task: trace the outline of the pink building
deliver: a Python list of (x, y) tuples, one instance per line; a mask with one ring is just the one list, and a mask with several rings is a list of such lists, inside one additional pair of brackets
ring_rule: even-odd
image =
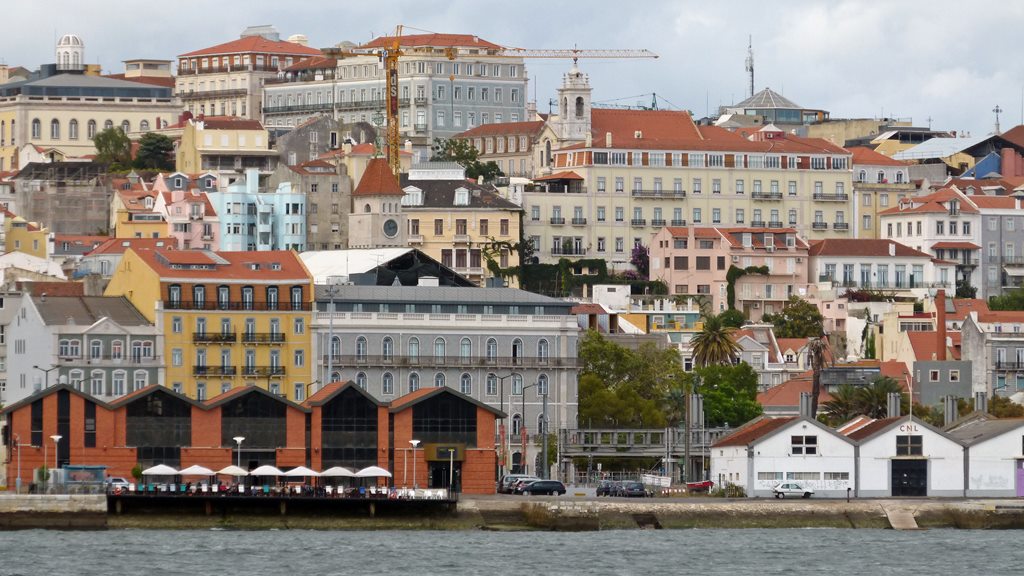
[(214, 190), (216, 179), (205, 175), (193, 177), (180, 173), (175, 173), (169, 176), (159, 175), (153, 185), (153, 190), (158, 193), (155, 210), (163, 213), (169, 229), (169, 236), (175, 240), (177, 249), (191, 249), (220, 250), (220, 220), (206, 193)]
[(808, 244), (797, 236), (796, 230), (789, 228), (665, 227), (654, 236), (650, 249), (650, 278), (664, 281), (672, 294), (699, 295), (710, 302), (712, 311), (718, 313), (728, 308), (728, 272), (733, 267), (745, 270), (756, 267), (736, 280), (734, 308), (742, 310), (749, 319), (757, 321), (766, 313), (778, 312), (791, 295), (805, 295), (808, 285)]

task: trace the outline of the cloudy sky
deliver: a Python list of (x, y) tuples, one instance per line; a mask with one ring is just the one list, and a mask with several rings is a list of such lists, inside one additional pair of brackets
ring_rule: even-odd
[[(474, 34), (498, 44), (527, 48), (648, 48), (661, 56), (656, 60), (582, 61), (582, 68), (590, 74), (595, 100), (634, 104), (657, 92), (664, 106), (692, 110), (697, 117), (745, 97), (748, 83), (744, 67), (748, 35), (753, 36), (757, 91), (768, 86), (803, 106), (830, 110), (833, 117), (897, 117), (943, 129), (985, 133), (993, 131), (993, 107), (1000, 105), (1003, 129), (1021, 123), (1024, 115), (1024, 65), (1016, 40), (1024, 23), (1024, 2), (1000, 0), (809, 1), (715, 0), (576, 1), (402, 0), (353, 1), (349, 0), (243, 0), (144, 2), (136, 0), (50, 0), (46, 2), (17, 2), (5, 7), (5, 32), (0, 51), (1, 62), (33, 68), (53, 60), (54, 39), (69, 31), (81, 35), (86, 43), (86, 61), (100, 63), (107, 72), (121, 72), (124, 58), (164, 58), (234, 39), (246, 25), (274, 24), (283, 37), (302, 32), (314, 47), (330, 46), (344, 40), (361, 42), (394, 29), (398, 23), (429, 31)], [(545, 110), (569, 62), (532, 60), (527, 64), (541, 110)]]

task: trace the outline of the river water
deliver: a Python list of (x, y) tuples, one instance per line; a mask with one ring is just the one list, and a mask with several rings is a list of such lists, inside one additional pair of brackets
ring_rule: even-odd
[(703, 576), (789, 575), (798, 574), (837, 576), (1016, 574), (1024, 567), (1024, 552), (1018, 531), (937, 530), (910, 532), (883, 530), (823, 529), (610, 531), (583, 533), (447, 531), (238, 531), (206, 530), (184, 531), (132, 530), (89, 532), (28, 531), (0, 533), (0, 576), (161, 575), (177, 576), (254, 575), (294, 576), (319, 575), (539, 575), (612, 575), (693, 574)]

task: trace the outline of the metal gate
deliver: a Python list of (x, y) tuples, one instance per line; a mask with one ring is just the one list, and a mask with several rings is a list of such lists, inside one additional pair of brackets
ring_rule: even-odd
[(927, 475), (928, 461), (924, 459), (920, 460), (892, 460), (891, 494), (895, 497), (920, 497), (927, 496), (928, 479)]

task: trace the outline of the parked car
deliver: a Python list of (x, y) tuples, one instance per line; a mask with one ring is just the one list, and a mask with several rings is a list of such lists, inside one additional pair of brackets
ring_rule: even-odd
[(605, 480), (605, 481), (600, 482), (596, 490), (596, 496), (600, 497), (602, 496), (609, 497), (618, 495), (620, 487), (618, 482)]
[(775, 497), (781, 499), (785, 498), (787, 496), (799, 496), (803, 498), (809, 498), (814, 494), (814, 490), (808, 487), (804, 487), (797, 483), (787, 482), (777, 484), (773, 487), (772, 491)]
[(653, 495), (648, 492), (643, 484), (639, 482), (627, 482), (623, 484), (622, 491), (622, 495), (626, 497), (647, 497)]
[(523, 494), (523, 488), (531, 483), (539, 480), (539, 478), (530, 476), (531, 477), (523, 477), (518, 479), (513, 482), (512, 487), (512, 494)]
[(527, 474), (506, 474), (500, 479), (497, 489), (499, 493), (509, 494), (513, 493), (513, 484), (518, 480), (524, 478), (534, 478), (534, 476)]
[(562, 482), (555, 480), (537, 480), (525, 485), (522, 489), (522, 493), (528, 495), (536, 495), (540, 494), (547, 495), (564, 495), (566, 492), (566, 487)]
[(121, 477), (108, 477), (106, 480), (106, 486), (107, 490), (111, 490), (118, 489), (126, 490), (129, 488), (130, 484), (125, 478)]

